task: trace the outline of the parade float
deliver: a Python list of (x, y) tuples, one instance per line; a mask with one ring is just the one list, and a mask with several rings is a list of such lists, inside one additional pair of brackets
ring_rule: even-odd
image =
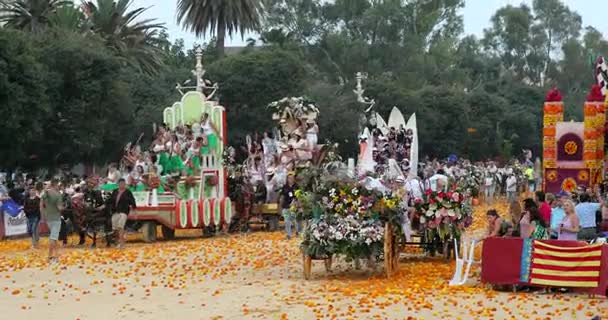
[[(390, 114), (387, 123), (382, 116), (373, 110), (375, 104), (375, 100), (364, 96), (365, 91), (362, 86), (362, 81), (367, 77), (361, 73), (357, 73), (356, 77), (357, 81), (357, 85), (354, 91), (358, 101), (367, 106), (366, 112), (362, 117), (363, 121), (362, 125), (363, 127), (359, 137), (359, 143), (360, 147), (357, 166), (357, 172), (359, 176), (364, 176), (370, 173), (374, 173), (379, 175), (383, 175), (389, 180), (393, 180), (399, 177), (416, 176), (418, 171), (418, 132), (415, 112), (412, 114), (406, 123), (403, 115), (397, 107), (393, 107)], [(397, 149), (404, 149), (403, 159), (399, 162), (391, 161), (390, 157), (383, 156), (383, 153), (387, 152), (387, 137), (392, 134), (397, 135), (402, 132), (404, 136), (404, 140), (398, 142), (399, 145)]]
[[(191, 125), (199, 121), (203, 115), (207, 114), (212, 124), (218, 131), (217, 143), (209, 144), (209, 150), (200, 155), (200, 168), (195, 175), (191, 174), (183, 177), (179, 177), (172, 192), (165, 192), (164, 183), (159, 176), (149, 175), (147, 183), (147, 190), (133, 192), (136, 199), (137, 209), (129, 215), (129, 221), (141, 222), (144, 241), (150, 242), (156, 240), (157, 226), (161, 226), (163, 237), (167, 239), (173, 238), (177, 229), (201, 229), (209, 227), (215, 228), (230, 222), (233, 215), (233, 209), (231, 200), (228, 195), (226, 170), (222, 162), (222, 156), (226, 140), (226, 112), (224, 108), (211, 98), (217, 89), (217, 85), (210, 86), (206, 85), (207, 81), (203, 78), (205, 73), (202, 63), (202, 51), (199, 47), (196, 52), (196, 69), (192, 71), (196, 78), (196, 87), (183, 87), (178, 85), (177, 89), (182, 93), (182, 99), (163, 111), (163, 120), (168, 129), (172, 130), (181, 125)], [(184, 89), (195, 89), (184, 93)]]
[(550, 90), (546, 96), (544, 105), (543, 130), (543, 156), (544, 188), (545, 192), (557, 193), (563, 191), (573, 192), (581, 188), (592, 187), (602, 182), (604, 177), (605, 148), (606, 101), (602, 91), (602, 86), (594, 85), (589, 93), (583, 106), (584, 118), (582, 122), (564, 121), (564, 105), (560, 92), (556, 89)]
[(304, 97), (286, 97), (268, 104), (267, 108), (272, 114), (272, 118), (276, 123), (276, 127), (265, 132), (262, 136), (257, 133), (246, 136), (247, 159), (240, 165), (230, 164), (229, 169), (231, 175), (240, 177), (236, 187), (243, 191), (237, 197), (236, 205), (239, 213), (239, 220), (244, 220), (241, 225), (246, 224), (248, 229), (260, 226), (266, 230), (273, 231), (277, 229), (281, 215), (278, 205), (278, 190), (286, 183), (288, 172), (297, 173), (299, 177), (309, 176), (310, 172), (316, 172), (330, 158), (326, 157), (331, 146), (318, 144), (318, 127), (316, 123), (319, 111), (314, 102)]

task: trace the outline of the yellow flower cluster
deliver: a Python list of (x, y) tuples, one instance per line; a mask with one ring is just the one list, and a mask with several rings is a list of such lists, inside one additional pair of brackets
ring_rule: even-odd
[(389, 209), (393, 209), (396, 208), (398, 203), (396, 199), (392, 198), (388, 198), (390, 199), (384, 199), (385, 206)]

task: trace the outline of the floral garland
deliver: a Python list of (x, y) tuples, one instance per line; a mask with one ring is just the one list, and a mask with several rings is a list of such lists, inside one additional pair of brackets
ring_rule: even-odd
[(474, 197), (478, 196), (483, 182), (483, 178), (484, 174), (480, 169), (474, 166), (469, 166), (465, 168), (464, 167), (465, 173), (458, 181), (457, 184), (457, 189), (462, 190)]
[(593, 85), (591, 88), (590, 92), (587, 96), (586, 101), (591, 102), (604, 102), (606, 98), (603, 95), (602, 91), (602, 87), (598, 85)]
[(291, 118), (301, 118), (306, 116), (310, 113), (314, 113), (319, 114), (319, 109), (315, 105), (314, 101), (304, 97), (287, 97), (280, 100), (272, 102), (267, 107), (277, 114), (283, 115), (286, 111)]
[(419, 218), (421, 230), (428, 233), (431, 240), (437, 235), (443, 241), (449, 238), (459, 238), (462, 231), (472, 224), (472, 210), (469, 199), (462, 193), (457, 191), (449, 192), (435, 192), (427, 190), (423, 199), (417, 199), (415, 203), (416, 212)]
[(304, 239), (301, 245), (305, 254), (315, 257), (325, 257), (331, 255), (340, 254), (346, 256), (347, 260), (352, 260), (380, 256), (383, 250), (385, 222), (389, 222), (399, 233), (400, 229), (400, 202), (398, 198), (392, 195), (365, 189), (356, 183), (337, 182), (328, 184), (321, 190), (315, 193), (296, 190), (294, 210), (311, 211), (309, 223), (304, 233)]

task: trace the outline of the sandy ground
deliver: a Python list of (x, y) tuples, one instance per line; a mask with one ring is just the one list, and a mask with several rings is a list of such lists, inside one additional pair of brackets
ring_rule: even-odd
[[(63, 250), (59, 263), (50, 266), (45, 260), (46, 240), (42, 242), (41, 249), (31, 250), (27, 239), (0, 242), (0, 319), (209, 319), (589, 319), (597, 314), (608, 319), (608, 299), (602, 296), (592, 300), (588, 295), (516, 293), (494, 291), (478, 283), (478, 269), (469, 286), (450, 287), (446, 284), (452, 276), (454, 265), (438, 258), (403, 258), (398, 275), (390, 279), (383, 278), (381, 265), (375, 270), (357, 270), (349, 264), (339, 260), (333, 271), (327, 274), (321, 261), (313, 264), (313, 279), (306, 281), (302, 275), (302, 260), (297, 240), (286, 241), (283, 233), (257, 233), (201, 239), (191, 231), (178, 234), (179, 240), (149, 244), (140, 243), (135, 235), (125, 250), (70, 248)], [(476, 211), (476, 217), (487, 208), (481, 207)], [(482, 228), (480, 220), (475, 227)]]

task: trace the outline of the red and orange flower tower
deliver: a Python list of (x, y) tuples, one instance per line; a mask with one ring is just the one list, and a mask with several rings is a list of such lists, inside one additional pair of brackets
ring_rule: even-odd
[(602, 182), (605, 156), (604, 143), (604, 130), (606, 119), (606, 101), (599, 86), (593, 86), (591, 92), (588, 96), (584, 105), (584, 122), (563, 122), (564, 105), (561, 95), (557, 89), (550, 90), (545, 99), (543, 125), (543, 156), (544, 188), (546, 192), (573, 191), (580, 186), (589, 187)]

